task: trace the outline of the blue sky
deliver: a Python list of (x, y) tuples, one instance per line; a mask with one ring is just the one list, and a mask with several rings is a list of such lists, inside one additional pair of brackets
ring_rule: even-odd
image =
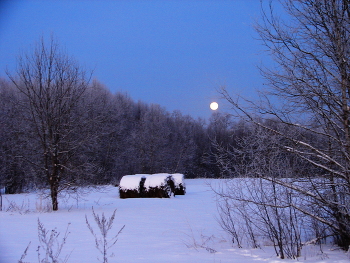
[[(49, 0), (37, 1), (31, 0), (21, 1), (0, 1), (0, 76), (5, 76), (6, 66), (10, 71), (14, 70), (17, 55), (22, 51), (28, 51), (41, 36), (47, 37), (53, 34), (70, 55), (76, 58), (83, 67), (94, 71), (93, 76), (104, 84), (113, 92), (119, 91), (126, 92), (136, 101), (141, 100), (148, 103), (155, 103), (164, 106), (168, 111), (179, 110), (184, 114), (207, 119), (212, 113), (209, 107), (210, 102), (219, 99), (216, 89), (221, 85), (226, 85), (230, 91), (252, 97), (255, 90), (262, 87), (263, 82), (257, 67), (267, 58), (253, 28), (256, 19), (260, 17), (260, 0), (202, 1), (171, 0), (167, 1), (121, 1), (65, 0), (57, 1)], [(229, 109), (220, 107), (221, 112)]]

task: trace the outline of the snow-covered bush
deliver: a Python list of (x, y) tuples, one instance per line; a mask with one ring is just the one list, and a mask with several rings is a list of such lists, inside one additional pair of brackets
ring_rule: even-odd
[(172, 174), (173, 180), (174, 178), (175, 188), (175, 195), (185, 195), (186, 191), (186, 186), (184, 180), (184, 176), (183, 174), (175, 173), (177, 174)]

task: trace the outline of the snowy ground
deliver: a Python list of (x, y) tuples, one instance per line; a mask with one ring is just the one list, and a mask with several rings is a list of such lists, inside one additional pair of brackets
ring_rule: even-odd
[[(265, 247), (261, 249), (239, 249), (232, 245), (227, 235), (221, 230), (216, 221), (216, 210), (215, 199), (207, 183), (215, 180), (194, 179), (186, 181), (187, 195), (168, 199), (119, 199), (118, 188), (107, 186), (78, 199), (64, 197), (60, 199), (60, 210), (56, 212), (45, 212), (49, 202), (36, 194), (3, 195), (3, 210), (0, 214), (0, 263), (8, 263), (17, 262), (31, 240), (31, 244), (24, 262), (38, 262), (37, 249), (39, 245), (37, 223), (38, 217), (48, 231), (55, 228), (61, 233), (58, 240), (62, 238), (69, 222), (69, 236), (60, 257), (70, 254), (68, 262), (98, 262), (97, 257), (102, 258), (95, 246), (95, 242), (85, 222), (85, 214), (97, 233), (97, 227), (93, 219), (91, 206), (98, 215), (104, 213), (109, 217), (117, 209), (113, 227), (110, 233), (110, 238), (124, 225), (126, 225), (117, 242), (109, 251), (110, 257), (109, 262), (231, 262), (274, 262), (296, 262), (296, 260), (283, 260), (276, 258), (272, 247)], [(325, 247), (323, 256), (318, 255), (319, 250), (314, 247), (309, 247), (303, 251), (303, 256), (298, 262), (328, 263), (333, 262), (345, 263), (350, 261), (349, 255), (333, 247)]]

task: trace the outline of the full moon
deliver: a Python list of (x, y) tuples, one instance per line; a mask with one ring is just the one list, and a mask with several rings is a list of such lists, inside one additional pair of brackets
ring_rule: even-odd
[(212, 102), (210, 105), (210, 109), (214, 111), (218, 109), (218, 103), (216, 102)]

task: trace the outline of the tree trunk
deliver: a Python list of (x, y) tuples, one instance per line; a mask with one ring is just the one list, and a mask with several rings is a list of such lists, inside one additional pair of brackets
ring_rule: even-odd
[(52, 207), (53, 211), (57, 211), (58, 209), (58, 183), (56, 178), (52, 178), (52, 180), (50, 180), (50, 187), (51, 193)]
[(52, 171), (51, 175), (49, 179), (50, 188), (51, 192), (52, 206), (53, 211), (57, 211), (58, 209), (58, 194), (60, 177), (59, 176), (59, 166), (57, 158), (53, 157), (52, 164)]

